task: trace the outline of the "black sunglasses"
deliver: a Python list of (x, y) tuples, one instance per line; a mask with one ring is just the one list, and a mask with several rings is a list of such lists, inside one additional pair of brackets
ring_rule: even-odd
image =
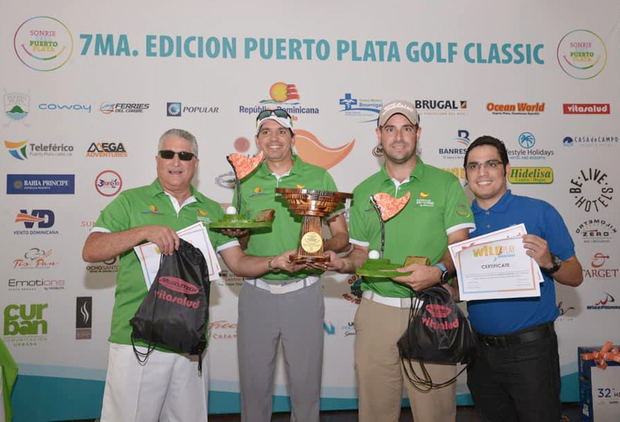
[(285, 118), (291, 119), (291, 117), (286, 110), (279, 108), (277, 108), (272, 110), (268, 109), (261, 111), (258, 115), (256, 119), (257, 122), (268, 117), (272, 115), (275, 115), (276, 117)]
[(160, 150), (158, 153), (161, 158), (168, 160), (173, 159), (175, 155), (176, 154), (181, 161), (190, 161), (195, 156), (194, 153), (188, 152), (183, 151), (177, 152), (170, 150)]

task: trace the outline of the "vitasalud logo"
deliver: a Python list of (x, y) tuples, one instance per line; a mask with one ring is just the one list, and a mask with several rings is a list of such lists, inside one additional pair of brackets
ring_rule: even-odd
[(48, 323), (44, 316), (45, 311), (48, 307), (48, 304), (10, 304), (4, 308), (4, 326), (3, 328), (4, 340), (16, 347), (27, 346), (36, 346), (39, 342), (47, 340), (48, 328)]
[(47, 16), (37, 16), (29, 19), (22, 23), (17, 29), (14, 36), (14, 50), (19, 60), (25, 65), (31, 69), (39, 71), (52, 71), (58, 69), (68, 62), (73, 52), (73, 40), (71, 32), (66, 25), (56, 18)]
[(608, 207), (613, 198), (614, 188), (609, 183), (607, 173), (599, 169), (593, 168), (581, 169), (577, 176), (570, 180), (570, 185), (569, 192), (575, 200), (574, 204), (577, 208), (582, 209), (587, 212), (599, 212)]

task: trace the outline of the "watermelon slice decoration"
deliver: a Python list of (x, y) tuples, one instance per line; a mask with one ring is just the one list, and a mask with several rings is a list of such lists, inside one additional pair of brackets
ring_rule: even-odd
[(400, 198), (396, 198), (384, 192), (380, 192), (371, 196), (371, 200), (373, 204), (378, 211), (382, 221), (386, 221), (398, 214), (407, 204), (410, 198), (410, 192)]
[(248, 157), (242, 154), (236, 153), (231, 154), (227, 156), (227, 159), (233, 168), (236, 177), (239, 181), (244, 178), (255, 170), (262, 161), (263, 159), (263, 153), (261, 150), (260, 153), (253, 157)]

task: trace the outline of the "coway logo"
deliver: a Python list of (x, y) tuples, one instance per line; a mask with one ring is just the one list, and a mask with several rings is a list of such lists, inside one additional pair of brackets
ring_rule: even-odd
[(46, 103), (42, 103), (38, 105), (38, 110), (49, 111), (72, 111), (85, 112), (92, 113), (92, 105), (76, 104), (78, 103), (72, 104)]

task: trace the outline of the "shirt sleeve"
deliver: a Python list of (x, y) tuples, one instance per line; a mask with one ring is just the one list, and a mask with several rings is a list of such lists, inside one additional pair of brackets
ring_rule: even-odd
[(357, 244), (361, 246), (369, 246), (370, 240), (367, 229), (368, 225), (364, 217), (369, 213), (365, 211), (370, 205), (369, 198), (359, 192), (360, 191), (355, 190), (352, 204), (349, 213), (349, 223), (350, 239), (351, 243)]
[(575, 255), (574, 243), (562, 217), (556, 209), (550, 204), (545, 202), (545, 206), (540, 224), (543, 231), (543, 237), (548, 243), (550, 251), (561, 259), (565, 260)]
[(446, 228), (446, 233), (449, 234), (457, 230), (465, 228), (469, 229), (471, 231), (475, 229), (475, 226), (472, 211), (463, 189), (457, 178), (451, 175), (448, 188), (446, 209), (444, 216), (444, 225)]
[(100, 228), (104, 229), (110, 232), (118, 232), (130, 229), (131, 220), (130, 215), (130, 204), (126, 196), (122, 193), (106, 206), (101, 212), (94, 226)]

